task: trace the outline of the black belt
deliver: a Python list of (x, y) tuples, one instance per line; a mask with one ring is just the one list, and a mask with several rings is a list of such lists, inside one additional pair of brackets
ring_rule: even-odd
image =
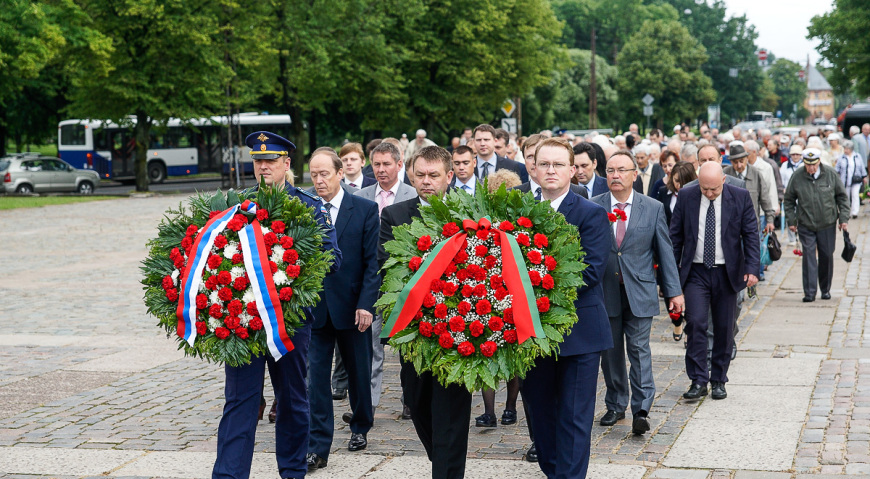
[[(712, 269), (725, 267), (725, 265), (723, 264), (715, 264), (710, 268), (707, 269)], [(703, 263), (694, 262), (693, 265), (696, 265), (707, 268), (706, 267)]]

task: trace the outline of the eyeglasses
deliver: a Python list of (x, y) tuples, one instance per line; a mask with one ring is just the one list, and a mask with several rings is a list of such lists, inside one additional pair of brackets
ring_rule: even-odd
[(611, 168), (607, 168), (606, 167), (605, 172), (607, 175), (611, 175), (618, 172), (621, 175), (625, 175), (631, 172), (637, 171), (634, 169), (629, 169), (623, 168), (615, 169)]
[(566, 163), (549, 163), (543, 162), (545, 163), (540, 163), (536, 164), (536, 168), (540, 168), (544, 171), (548, 171), (552, 168), (557, 171), (567, 169), (570, 165)]

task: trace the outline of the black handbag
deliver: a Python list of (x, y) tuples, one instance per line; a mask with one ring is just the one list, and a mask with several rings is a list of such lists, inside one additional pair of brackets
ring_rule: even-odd
[(851, 262), (855, 254), (857, 247), (854, 243), (851, 242), (848, 231), (843, 231), (844, 247), (841, 256), (846, 262)]
[(780, 259), (782, 255), (782, 251), (780, 243), (776, 235), (775, 231), (772, 231), (768, 237), (767, 245), (770, 258), (772, 261), (776, 261)]
[(851, 184), (853, 185), (862, 183), (864, 178), (862, 175), (858, 175), (856, 174), (852, 176)]

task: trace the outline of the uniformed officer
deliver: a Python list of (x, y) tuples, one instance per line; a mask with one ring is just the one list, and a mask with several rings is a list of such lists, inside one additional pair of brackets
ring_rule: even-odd
[[(311, 331), (312, 312), (306, 308), (306, 324), (299, 328), (292, 337), (294, 349), (276, 361), (268, 355), (253, 358), (249, 365), (238, 367), (226, 366), (225, 404), (218, 432), (217, 456), (212, 475), (212, 479), (247, 479), (250, 474), (264, 370), (268, 366), (277, 404), (276, 433), (276, 453), (280, 478), (303, 478), (307, 471), (306, 456), (309, 438), (309, 407), (306, 382), (308, 349)], [(288, 195), (296, 197), (306, 205), (314, 208), (315, 219), (328, 231), (323, 246), (324, 250), (333, 252), (335, 260), (330, 271), (338, 271), (342, 256), (337, 244), (335, 231), (319, 197), (293, 186), (290, 155), (296, 146), (281, 136), (263, 130), (249, 134), (245, 141), (251, 152), (256, 180), (269, 185), (283, 184)]]

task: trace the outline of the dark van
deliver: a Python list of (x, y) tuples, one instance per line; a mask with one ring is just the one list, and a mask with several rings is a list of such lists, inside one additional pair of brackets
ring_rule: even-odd
[(848, 138), (851, 126), (856, 125), (860, 128), (864, 123), (870, 123), (870, 103), (856, 103), (846, 110), (841, 126), (841, 130), (846, 138)]

